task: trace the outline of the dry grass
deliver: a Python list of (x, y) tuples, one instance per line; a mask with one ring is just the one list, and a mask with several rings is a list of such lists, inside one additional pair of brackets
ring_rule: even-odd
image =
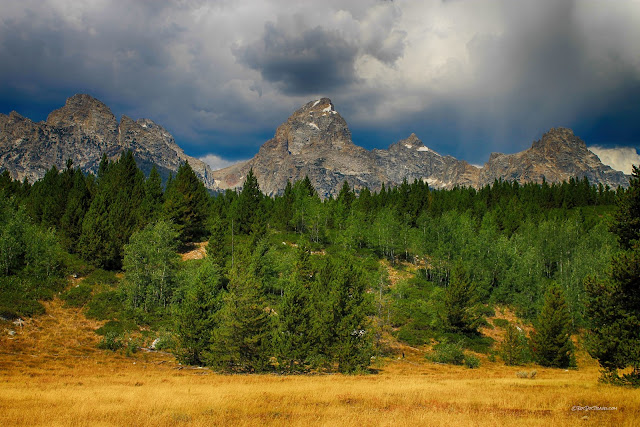
[[(361, 376), (326, 375), (317, 376), (235, 375), (216, 375), (205, 369), (182, 369), (169, 354), (139, 352), (130, 358), (94, 348), (98, 339), (92, 331), (99, 323), (86, 320), (79, 310), (61, 308), (59, 300), (47, 304), (47, 315), (30, 321), (11, 339), (5, 331), (0, 337), (0, 426), (65, 425), (276, 425), (445, 426), (458, 425), (497, 426), (502, 425), (535, 426), (598, 425), (633, 426), (640, 417), (640, 391), (613, 387), (597, 383), (598, 369), (594, 362), (582, 353), (578, 360), (580, 369), (567, 371), (530, 367), (507, 367), (484, 360), (480, 370), (426, 363), (420, 350), (409, 352), (403, 360), (387, 360), (375, 375)], [(571, 411), (574, 406), (618, 407), (612, 411)], [(518, 378), (516, 374), (524, 369), (537, 369), (536, 379)]]

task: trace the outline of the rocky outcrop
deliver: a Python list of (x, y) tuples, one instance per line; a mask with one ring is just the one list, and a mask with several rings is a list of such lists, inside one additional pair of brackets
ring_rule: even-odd
[(107, 105), (88, 95), (80, 94), (67, 99), (65, 106), (50, 113), (46, 122), (35, 123), (13, 111), (9, 116), (0, 114), (0, 168), (9, 170), (14, 179), (27, 179), (32, 182), (43, 177), (47, 170), (54, 165), (60, 169), (64, 168), (68, 159), (72, 160), (74, 165), (86, 172), (96, 173), (103, 153), (112, 159), (117, 159), (124, 150), (131, 150), (142, 170), (148, 173), (154, 164), (165, 178), (171, 172), (175, 172), (181, 163), (188, 161), (194, 170), (208, 187), (214, 187), (210, 169), (200, 160), (186, 155), (173, 138), (164, 128), (147, 119), (133, 120), (124, 115), (119, 123)]
[(522, 183), (529, 182), (543, 183), (543, 180), (549, 183), (567, 181), (572, 177), (577, 178), (587, 177), (591, 183), (600, 183), (615, 188), (619, 186), (627, 187), (630, 179), (623, 173), (603, 164), (597, 156), (588, 149), (584, 141), (573, 134), (572, 130), (564, 128), (554, 128), (544, 134), (539, 141), (535, 141), (529, 149), (515, 154), (509, 154), (493, 153), (480, 172), (478, 185), (492, 184), (496, 179), (515, 181)]
[(463, 161), (458, 160), (451, 156), (442, 156), (433, 150), (425, 146), (415, 134), (411, 134), (408, 138), (392, 144), (387, 150), (372, 150), (376, 157), (376, 163), (379, 164), (387, 178), (387, 182), (393, 185), (401, 182), (406, 178), (410, 183), (416, 179), (425, 181), (433, 188), (452, 188), (456, 186), (473, 186), (478, 182), (479, 169)]

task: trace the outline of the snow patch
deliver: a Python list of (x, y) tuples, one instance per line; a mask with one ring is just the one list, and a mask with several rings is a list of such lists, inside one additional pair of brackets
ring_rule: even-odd
[(322, 110), (323, 112), (328, 113), (333, 111), (332, 106), (330, 105), (328, 106)]
[(418, 147), (417, 150), (418, 151), (422, 152), (426, 152), (430, 151), (428, 147), (424, 146), (420, 146), (422, 147)]
[(320, 102), (320, 100), (316, 100), (312, 106), (312, 108), (317, 106)]
[(410, 149), (414, 147), (410, 144), (404, 144), (406, 148)]
[(311, 122), (306, 123), (311, 127), (316, 129), (319, 130), (320, 130), (318, 126), (315, 123)]

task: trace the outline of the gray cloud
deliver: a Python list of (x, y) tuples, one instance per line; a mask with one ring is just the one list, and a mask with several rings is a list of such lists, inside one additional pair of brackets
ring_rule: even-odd
[(245, 47), (235, 49), (234, 53), (240, 62), (260, 72), (265, 81), (275, 84), (284, 94), (303, 95), (340, 90), (344, 86), (355, 83), (358, 79), (354, 67), (359, 48), (346, 40), (336, 31), (332, 31), (317, 27), (292, 34), (273, 23), (266, 23), (263, 38)]
[(170, 130), (191, 155), (200, 156), (209, 153), (239, 159), (251, 157), (289, 114), (315, 96), (329, 96), (352, 128), (355, 140), (368, 147), (382, 147), (413, 132), (436, 150), (482, 164), (491, 151), (514, 152), (525, 148), (551, 126), (571, 126), (589, 145), (616, 146), (638, 145), (640, 98), (640, 5), (637, 1), (595, 2), (555, 0), (516, 2), (512, 0), (394, 1), (363, 0), (358, 2), (265, 0), (208, 1), (186, 0), (90, 2), (25, 0), (3, 4), (0, 34), (0, 113), (15, 109), (24, 114), (44, 115), (74, 93), (87, 92), (103, 100), (118, 114), (151, 118)]

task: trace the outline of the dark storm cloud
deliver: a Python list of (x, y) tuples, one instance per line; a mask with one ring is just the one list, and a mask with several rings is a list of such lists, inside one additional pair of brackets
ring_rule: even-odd
[(514, 152), (524, 149), (550, 127), (569, 126), (588, 143), (605, 147), (638, 145), (640, 100), (640, 5), (630, 0), (607, 2), (552, 0), (358, 1), (221, 0), (217, 1), (184, 0), (90, 2), (25, 0), (3, 4), (0, 25), (0, 113), (14, 110), (39, 120), (75, 93), (86, 92), (105, 102), (117, 116), (148, 117), (166, 127), (190, 155), (213, 153), (224, 158), (250, 158), (292, 112), (317, 96), (329, 96), (352, 129), (355, 142), (370, 148), (386, 148), (390, 143), (413, 132), (441, 154), (451, 154), (475, 163), (484, 163), (491, 151)]
[(266, 23), (263, 38), (249, 45), (235, 49), (234, 54), (240, 62), (261, 73), (263, 79), (276, 85), (283, 93), (293, 95), (302, 95), (336, 91), (343, 87), (354, 83), (358, 80), (354, 66), (358, 51), (357, 47), (343, 38), (335, 31), (326, 30), (320, 27), (306, 29), (299, 33), (292, 34), (273, 23)]

